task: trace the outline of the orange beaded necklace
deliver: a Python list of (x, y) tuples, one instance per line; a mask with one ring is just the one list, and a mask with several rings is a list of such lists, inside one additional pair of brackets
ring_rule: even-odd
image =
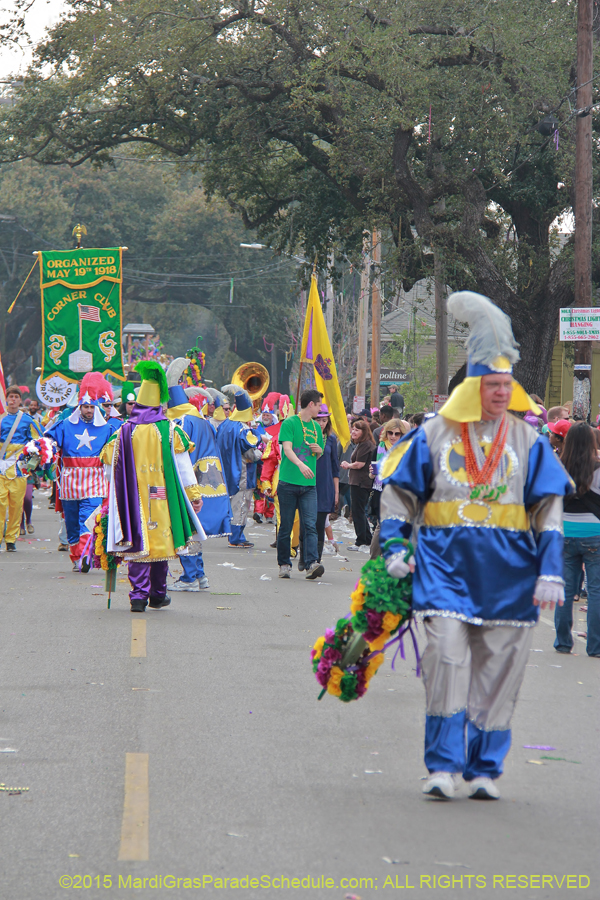
[(469, 485), (473, 488), (479, 485), (490, 486), (492, 478), (498, 467), (503, 457), (508, 429), (508, 418), (504, 415), (490, 449), (490, 452), (480, 470), (471, 442), (468, 423), (461, 423), (462, 440), (465, 453), (465, 465)]

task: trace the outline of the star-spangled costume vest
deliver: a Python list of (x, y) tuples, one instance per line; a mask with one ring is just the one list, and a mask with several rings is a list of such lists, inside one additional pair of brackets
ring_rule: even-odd
[(59, 485), (60, 496), (61, 500), (72, 500), (108, 496), (108, 484), (104, 474), (104, 467), (99, 454), (108, 440), (121, 423), (119, 419), (112, 419), (102, 425), (96, 425), (82, 421), (72, 422), (72, 416), (52, 426), (45, 434), (56, 442), (62, 453), (62, 468)]

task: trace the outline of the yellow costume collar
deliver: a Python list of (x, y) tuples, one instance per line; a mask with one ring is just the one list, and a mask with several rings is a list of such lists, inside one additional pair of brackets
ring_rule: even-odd
[(238, 421), (246, 423), (250, 422), (254, 417), (254, 411), (252, 406), (245, 410), (240, 410), (236, 409), (229, 417), (230, 421)]
[[(481, 397), (480, 392), (481, 376), (468, 376), (453, 391), (448, 400), (438, 413), (448, 419), (458, 422), (477, 422), (481, 420), (482, 416)], [(529, 396), (521, 385), (513, 379), (513, 391), (508, 410), (523, 412), (530, 411), (539, 416), (542, 412), (537, 405)]]
[(189, 415), (201, 418), (204, 418), (193, 404), (185, 403), (173, 407), (167, 408), (167, 417), (170, 419), (177, 419), (182, 417), (185, 415)]

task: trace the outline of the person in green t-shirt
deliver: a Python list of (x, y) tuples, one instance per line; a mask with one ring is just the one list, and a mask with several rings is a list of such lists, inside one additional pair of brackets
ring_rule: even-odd
[(302, 532), (306, 579), (313, 580), (323, 575), (325, 569), (318, 561), (316, 521), (317, 516), (316, 473), (316, 461), (323, 454), (324, 444), (322, 431), (315, 419), (320, 410), (323, 395), (315, 389), (302, 392), (300, 399), (300, 413), (282, 422), (279, 435), (282, 454), (277, 492), (280, 514), (280, 520), (277, 543), (277, 554), (280, 578), (290, 578), (291, 567), (290, 550), (290, 539), (296, 511), (299, 511)]

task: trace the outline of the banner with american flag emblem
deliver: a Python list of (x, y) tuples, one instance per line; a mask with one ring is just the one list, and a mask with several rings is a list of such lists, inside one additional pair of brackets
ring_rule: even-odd
[(96, 371), (112, 375), (121, 380), (125, 378), (123, 367), (121, 291), (122, 287), (122, 269), (121, 248), (40, 251), (40, 276), (42, 315), (42, 343), (43, 349), (41, 383), (58, 374), (69, 382), (80, 382), (85, 372)]

